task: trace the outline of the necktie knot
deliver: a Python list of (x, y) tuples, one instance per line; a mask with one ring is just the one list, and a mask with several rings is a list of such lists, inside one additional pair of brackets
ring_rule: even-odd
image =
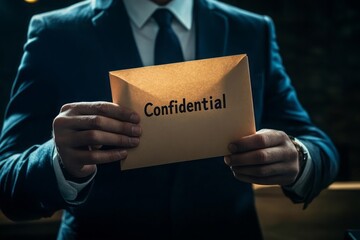
[(161, 29), (162, 28), (164, 27), (167, 28), (171, 27), (171, 24), (174, 16), (173, 15), (168, 9), (159, 9), (154, 12), (153, 16), (155, 20)]

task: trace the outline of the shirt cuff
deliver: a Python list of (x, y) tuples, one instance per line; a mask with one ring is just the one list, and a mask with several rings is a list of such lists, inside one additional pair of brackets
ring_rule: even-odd
[(311, 173), (313, 169), (313, 165), (311, 156), (307, 148), (302, 142), (295, 138), (296, 142), (301, 145), (306, 152), (308, 157), (303, 170), (302, 174), (294, 184), (290, 186), (284, 186), (284, 190), (290, 191), (294, 193), (301, 198), (304, 198), (306, 194), (307, 190), (307, 188)]
[(53, 165), (59, 189), (62, 196), (66, 202), (75, 205), (79, 205), (85, 202), (87, 196), (83, 198), (79, 199), (77, 199), (79, 195), (80, 192), (91, 183), (97, 172), (97, 168), (96, 170), (93, 174), (90, 179), (89, 178), (86, 182), (80, 183), (75, 182), (67, 180), (66, 180), (60, 166), (59, 161), (60, 156), (59, 155), (56, 149), (57, 148), (54, 148), (53, 157)]

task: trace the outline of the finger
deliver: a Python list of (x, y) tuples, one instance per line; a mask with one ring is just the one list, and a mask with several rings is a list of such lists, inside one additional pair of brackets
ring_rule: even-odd
[(233, 173), (235, 177), (235, 178), (241, 181), (255, 184), (268, 185), (287, 185), (292, 183), (294, 181), (292, 180), (288, 180), (290, 179), (284, 176), (280, 175), (279, 175), (268, 177), (258, 177), (250, 176), (239, 174)]
[(270, 185), (286, 185), (291, 184), (294, 180), (294, 178), (290, 176), (280, 174), (276, 175), (266, 176), (257, 176), (249, 175), (242, 173), (236, 169), (233, 172), (234, 176), (239, 180), (246, 182), (255, 184)]
[(282, 165), (277, 163), (273, 164), (269, 164), (259, 165), (253, 166), (237, 167), (232, 166), (231, 168), (237, 175), (241, 175), (250, 176), (256, 178), (265, 178), (274, 177), (279, 175), (283, 175), (285, 173)]
[(255, 134), (248, 136), (242, 138), (238, 140), (233, 142), (229, 145), (229, 149), (231, 153), (240, 153), (249, 151), (253, 151), (259, 149), (267, 148), (272, 147), (279, 145), (281, 145), (288, 137), (285, 133), (281, 131), (271, 130), (261, 130), (263, 131), (259, 131)]
[(65, 129), (78, 130), (90, 130), (88, 129), (96, 130), (100, 130), (108, 132), (123, 134), (130, 136), (140, 136), (142, 132), (141, 127), (135, 123), (124, 122), (110, 118), (98, 115), (85, 115), (80, 116), (61, 116), (57, 117), (54, 121), (54, 126), (60, 127)]
[(68, 141), (67, 145), (75, 148), (87, 146), (101, 145), (105, 145), (123, 148), (130, 148), (138, 146), (140, 141), (139, 137), (131, 137), (124, 135), (112, 133), (96, 130), (88, 130), (86, 131), (80, 131), (72, 133), (72, 137), (67, 137), (67, 141)]
[(71, 164), (79, 166), (88, 165), (98, 164), (102, 164), (114, 162), (126, 159), (128, 153), (126, 150), (122, 149), (118, 149), (96, 150), (91, 151), (85, 150), (81, 150), (77, 149), (75, 150), (71, 149), (73, 150), (68, 150), (66, 154), (70, 156), (72, 156), (72, 163), (67, 163), (71, 165)]
[(113, 103), (107, 102), (80, 102), (78, 103), (72, 103), (66, 104), (61, 108), (61, 112), (72, 116), (79, 115), (99, 115), (123, 121), (134, 123), (139, 123), (140, 119), (139, 115), (135, 112), (127, 108)]
[(271, 147), (273, 148), (269, 148), (263, 149), (247, 152), (235, 154), (227, 156), (224, 158), (225, 162), (228, 166), (238, 167), (245, 166), (254, 166), (267, 164), (271, 164), (283, 161), (284, 156), (282, 154), (283, 149), (280, 147)]

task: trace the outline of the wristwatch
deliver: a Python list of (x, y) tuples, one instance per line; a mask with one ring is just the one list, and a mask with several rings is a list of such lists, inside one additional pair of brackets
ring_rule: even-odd
[(305, 167), (306, 162), (308, 158), (308, 153), (304, 148), (293, 136), (289, 135), (288, 136), (294, 145), (298, 153), (299, 161), (299, 168), (298, 179), (301, 176), (303, 171)]

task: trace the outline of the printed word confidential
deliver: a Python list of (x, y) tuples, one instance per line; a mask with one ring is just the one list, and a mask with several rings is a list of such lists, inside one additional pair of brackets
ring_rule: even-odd
[(222, 94), (222, 98), (218, 98), (214, 99), (211, 95), (208, 100), (208, 98), (204, 98), (201, 100), (192, 102), (188, 102), (184, 97), (180, 103), (176, 100), (170, 100), (169, 104), (161, 106), (154, 106), (154, 104), (150, 102), (146, 103), (144, 108), (144, 112), (147, 117), (157, 116), (161, 116), (174, 114), (191, 112), (195, 111), (204, 111), (220, 109), (226, 109), (226, 98), (225, 94)]

